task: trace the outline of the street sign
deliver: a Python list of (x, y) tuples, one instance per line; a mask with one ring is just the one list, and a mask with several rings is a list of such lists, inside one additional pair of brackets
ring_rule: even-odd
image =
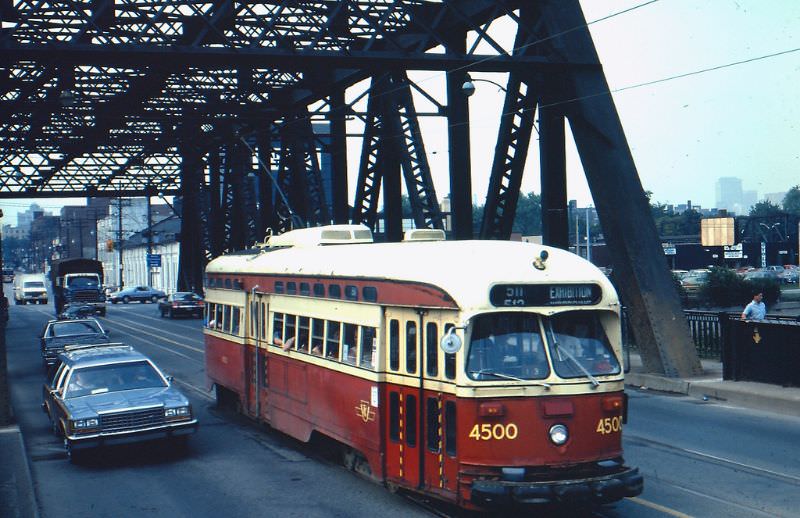
[(676, 255), (676, 247), (671, 243), (662, 243), (662, 247), (665, 255)]
[(739, 259), (743, 258), (743, 248), (741, 243), (736, 245), (724, 246), (724, 259)]
[(761, 244), (761, 267), (764, 268), (766, 267), (766, 243), (762, 241)]
[(148, 267), (161, 267), (161, 258), (162, 258), (161, 254), (147, 254), (147, 263)]

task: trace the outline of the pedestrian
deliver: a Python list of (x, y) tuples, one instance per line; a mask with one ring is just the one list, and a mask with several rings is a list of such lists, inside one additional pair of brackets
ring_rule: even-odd
[(742, 313), (741, 318), (743, 320), (764, 320), (766, 313), (766, 309), (765, 305), (762, 301), (763, 297), (763, 293), (759, 291), (753, 294), (753, 300), (747, 305)]

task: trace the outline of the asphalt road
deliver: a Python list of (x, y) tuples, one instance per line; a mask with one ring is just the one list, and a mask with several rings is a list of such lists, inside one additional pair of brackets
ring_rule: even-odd
[[(47, 418), (39, 408), (42, 376), (36, 333), (52, 312), (52, 306), (12, 306), (7, 339), (13, 403), (27, 444), (42, 517), (81, 516), (172, 516), (431, 516), (431, 512), (324, 459), (324, 454), (246, 419), (217, 410), (205, 385), (201, 321), (193, 319), (162, 320), (152, 304), (110, 305), (107, 318), (101, 320), (111, 331), (113, 340), (131, 344), (154, 359), (184, 390), (199, 415), (201, 428), (185, 455), (158, 445), (142, 445), (106, 450), (82, 465), (69, 464), (58, 441), (49, 431)], [(796, 516), (800, 501), (800, 420), (647, 391), (630, 391), (630, 420), (625, 430), (626, 460), (645, 474), (645, 492), (639, 497), (588, 510), (547, 508), (524, 514), (537, 516), (674, 517), (691, 516)], [(438, 514), (452, 514), (452, 509), (438, 508)]]

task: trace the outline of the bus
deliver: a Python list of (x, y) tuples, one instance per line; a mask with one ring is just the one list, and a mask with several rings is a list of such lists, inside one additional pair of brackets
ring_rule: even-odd
[(562, 250), (534, 244), (497, 241), (446, 241), (441, 230), (421, 229), (407, 232), (403, 243), (374, 243), (370, 229), (359, 225), (334, 225), (296, 230), (272, 237), (260, 247), (214, 258), (206, 267), (205, 356), (207, 377), (220, 405), (227, 405), (301, 441), (319, 440), (337, 450), (345, 466), (393, 489), (401, 488), (471, 509), (555, 502), (606, 503), (641, 494), (644, 478), (623, 460), (622, 431), (627, 415), (621, 345), (620, 304), (614, 288), (602, 272), (582, 258)]

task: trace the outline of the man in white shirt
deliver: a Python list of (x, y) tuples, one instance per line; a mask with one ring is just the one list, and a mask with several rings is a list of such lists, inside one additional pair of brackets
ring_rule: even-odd
[(766, 308), (764, 303), (762, 302), (763, 296), (762, 292), (754, 293), (753, 299), (745, 308), (741, 316), (741, 320), (764, 320), (766, 313)]

